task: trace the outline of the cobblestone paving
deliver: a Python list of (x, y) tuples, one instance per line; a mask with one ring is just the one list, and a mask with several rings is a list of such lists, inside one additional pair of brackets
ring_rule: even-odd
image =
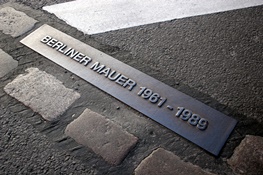
[(263, 168), (262, 170), (263, 164), (263, 137), (247, 135), (242, 141), (239, 146), (235, 149), (234, 153), (230, 159), (229, 158), (228, 162), (231, 166), (232, 169), (238, 174), (263, 174)]
[(12, 36), (13, 37), (17, 37), (27, 32), (31, 29), (32, 29), (35, 24), (37, 21), (32, 18), (29, 17), (24, 13), (16, 10), (11, 7), (5, 7), (1, 9), (0, 10), (0, 24), (1, 22), (0, 30), (3, 31), (4, 34), (8, 34)]
[[(101, 91), (21, 44), (19, 41), (29, 33), (43, 24), (48, 24), (130, 65), (146, 72), (155, 66), (148, 66), (136, 61), (136, 56), (127, 50), (100, 42), (101, 36), (88, 36), (69, 26), (52, 15), (38, 9), (46, 4), (55, 3), (43, 0), (39, 2), (18, 1), (24, 3), (11, 3), (3, 4), (4, 1), (0, 1), (1, 9), (11, 7), (18, 12), (22, 12), (38, 22), (18, 35), (12, 35), (12, 33), (0, 32), (0, 49), (9, 55), (8, 59), (18, 61), (18, 66), (4, 74), (0, 79), (0, 174), (103, 174), (118, 175), (141, 174), (145, 172), (149, 174), (156, 174), (160, 170), (166, 174), (173, 174), (177, 171), (190, 174), (194, 172), (198, 173), (229, 174), (241, 173), (250, 174), (261, 174), (257, 166), (253, 169), (240, 169), (244, 161), (248, 167), (255, 161), (261, 166), (261, 157), (246, 156), (250, 159), (242, 159), (236, 155), (248, 152), (247, 156), (253, 153), (253, 145), (258, 145), (256, 153), (262, 153), (262, 125), (259, 121), (238, 112), (240, 111), (221, 104), (211, 97), (180, 83), (174, 83), (173, 77), (167, 75), (165, 69), (155, 73), (147, 72), (151, 75), (175, 88), (180, 89), (201, 101), (207, 101), (210, 106), (237, 119), (239, 123), (231, 135), (219, 156), (215, 157), (193, 144), (137, 112)], [(36, 88), (44, 92), (54, 91), (53, 87), (43, 85), (48, 84), (40, 80), (46, 77), (49, 81), (53, 79), (59, 90), (71, 89), (73, 99), (69, 104), (64, 99), (59, 101), (67, 106), (57, 114), (53, 112), (56, 120), (51, 121), (39, 110), (37, 110), (29, 103), (20, 103), (22, 95), (8, 95), (5, 91), (11, 94), (7, 89), (18, 89), (28, 93), (38, 83), (43, 84)], [(23, 77), (26, 70), (36, 70), (34, 76), (16, 84), (17, 77)], [(113, 144), (110, 149), (101, 150), (103, 142)], [(30, 103), (37, 103), (42, 108), (47, 105), (44, 98), (40, 98), (44, 103), (34, 101)], [(36, 91), (31, 98), (38, 98), (40, 93)], [(118, 149), (122, 147), (125, 143), (124, 152), (119, 153)], [(103, 130), (109, 133), (109, 137), (103, 137)], [(113, 160), (106, 157), (112, 155), (118, 157)], [(23, 15), (15, 20), (22, 20), (27, 17)], [(141, 61), (150, 61), (145, 56)], [(91, 137), (84, 142), (84, 136)], [(56, 97), (55, 93), (47, 98)], [(39, 76), (39, 82), (33, 78)], [(98, 122), (93, 122), (94, 115)], [(155, 163), (164, 165), (159, 167)], [(86, 109), (92, 110), (87, 113)], [(94, 131), (95, 135), (89, 134)], [(51, 101), (47, 103), (53, 105)], [(49, 116), (53, 116), (51, 111)], [(119, 141), (123, 137), (123, 142)], [(186, 171), (183, 167), (188, 167)], [(25, 86), (31, 84), (33, 86)], [(79, 126), (81, 130), (77, 130)]]
[(18, 66), (18, 62), (11, 57), (11, 56), (6, 53), (1, 49), (0, 50), (0, 59), (1, 57), (0, 64), (0, 78), (2, 78), (2, 77), (10, 72)]
[(65, 129), (65, 134), (71, 137), (79, 143), (85, 146), (90, 147), (93, 151), (101, 156), (108, 162), (111, 164), (116, 165), (120, 164), (125, 157), (128, 153), (136, 144), (138, 139), (129, 133), (125, 132), (121, 127), (111, 121), (100, 115), (86, 108), (85, 110), (80, 116), (67, 126), (66, 131)]
[(63, 86), (62, 82), (59, 81), (54, 77), (42, 71), (40, 71), (36, 68), (28, 68), (26, 71), (27, 73), (23, 75), (20, 75), (15, 79), (11, 82), (5, 86), (4, 90), (6, 93), (20, 101), (24, 104), (29, 107), (34, 111), (38, 113), (45, 119), (49, 121), (55, 120), (66, 111), (69, 106), (76, 100), (80, 97), (80, 94), (74, 91)]
[(211, 173), (207, 172), (203, 170), (199, 167), (198, 166), (194, 166), (193, 164), (182, 161), (179, 157), (168, 151), (161, 148), (158, 148), (158, 149), (154, 151), (146, 158), (145, 158), (135, 170), (135, 175), (143, 175), (147, 174), (156, 175), (160, 174), (171, 175), (175, 174), (186, 175), (192, 174), (199, 175), (214, 175)]

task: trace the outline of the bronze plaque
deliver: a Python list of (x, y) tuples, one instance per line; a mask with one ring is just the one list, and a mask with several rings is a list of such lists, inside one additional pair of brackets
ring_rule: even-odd
[(43, 25), (35, 31), (20, 41), (25, 45), (49, 59), (66, 69), (77, 75), (95, 86), (130, 106), (171, 130), (203, 148), (213, 154), (217, 156), (238, 121), (223, 114), (216, 110), (175, 89), (149, 76), (142, 72), (137, 70), (98, 50), (76, 39), (47, 25)]

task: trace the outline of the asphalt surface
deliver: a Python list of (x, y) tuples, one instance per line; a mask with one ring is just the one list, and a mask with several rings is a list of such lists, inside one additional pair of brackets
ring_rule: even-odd
[[(150, 154), (152, 150), (161, 145), (177, 154), (181, 159), (188, 161), (217, 174), (232, 174), (231, 169), (227, 166), (226, 159), (232, 155), (235, 148), (246, 134), (263, 136), (262, 126), (263, 116), (263, 81), (262, 77), (263, 63), (263, 32), (262, 20), (263, 6), (177, 20), (120, 30), (89, 36), (84, 34), (69, 26), (51, 14), (41, 11), (41, 7), (63, 1), (23, 1), (17, 1), (25, 5), (13, 4), (13, 7), (40, 21), (35, 28), (46, 23), (102, 51), (191, 96), (228, 115), (237, 119), (239, 123), (223, 149), (219, 157), (215, 157), (128, 107), (56, 65), (19, 43), (24, 36), (16, 38), (0, 33), (0, 47), (14, 58), (19, 61), (19, 66), (13, 73), (1, 79), (0, 90), (1, 103), (0, 114), (0, 174), (132, 174), (134, 169), (144, 157)], [(82, 95), (81, 99), (63, 116), (63, 122), (55, 123), (47, 123), (29, 109), (7, 95), (3, 91), (4, 86), (27, 68), (32, 66), (37, 67), (53, 75), (63, 82), (68, 87), (78, 90)], [(67, 123), (71, 121), (72, 116), (77, 116), (87, 107), (108, 117), (139, 137), (141, 141), (120, 166), (112, 167), (103, 161), (90, 150), (84, 149), (68, 138), (64, 140), (62, 133)], [(0, 1), (0, 5), (8, 1)], [(115, 110), (118, 106), (122, 110)]]
[[(263, 121), (263, 111), (262, 107), (263, 101), (263, 83), (262, 78), (263, 62), (262, 25), (263, 21), (262, 16), (262, 6), (251, 8), (189, 18), (138, 27), (95, 35), (94, 38), (103, 43), (115, 46), (130, 53), (130, 58), (136, 61), (136, 65), (147, 67), (142, 69), (147, 73), (152, 74), (156, 78), (162, 80), (166, 78), (171, 78), (173, 82), (177, 82), (182, 83), (198, 91), (215, 99), (220, 103), (232, 108), (237, 112), (256, 119), (261, 122)], [(159, 72), (163, 75), (161, 78)]]

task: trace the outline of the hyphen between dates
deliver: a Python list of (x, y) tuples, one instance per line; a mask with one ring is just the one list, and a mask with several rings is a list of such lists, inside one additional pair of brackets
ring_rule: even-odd
[[(54, 49), (60, 53), (65, 55), (78, 62), (79, 64), (83, 64), (85, 66), (89, 65), (92, 61), (92, 59), (86, 55), (80, 52), (73, 48), (68, 46), (62, 42), (48, 35), (41, 39), (41, 42)], [(110, 68), (108, 68), (104, 65), (100, 65), (100, 63), (99, 62), (95, 62), (90, 68), (91, 69), (111, 80), (125, 88), (127, 87), (128, 91), (132, 91), (137, 84), (135, 81), (128, 77)], [(200, 115), (192, 113), (189, 109), (185, 109), (184, 107), (178, 107), (178, 110), (175, 116), (181, 119), (191, 125), (194, 126), (200, 130), (206, 130), (208, 126), (208, 121), (200, 116)], [(138, 96), (141, 96), (143, 99), (148, 100), (152, 103), (157, 105), (158, 107), (162, 107), (165, 103), (167, 100), (167, 98), (162, 97), (157, 93), (155, 93), (150, 89), (146, 87), (140, 87), (140, 91), (138, 92)], [(173, 109), (174, 108), (169, 105), (168, 104), (167, 108), (172, 111)]]

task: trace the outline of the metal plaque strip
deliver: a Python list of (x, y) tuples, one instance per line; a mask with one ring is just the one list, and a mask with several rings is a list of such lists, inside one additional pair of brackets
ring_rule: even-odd
[(35, 31), (20, 41), (25, 45), (92, 84), (97, 87), (149, 117), (159, 123), (215, 155), (218, 155), (220, 151), (236, 124), (236, 120), (223, 114), (216, 110), (173, 88), (143, 73), (92, 47), (74, 38), (47, 25), (43, 25)]

